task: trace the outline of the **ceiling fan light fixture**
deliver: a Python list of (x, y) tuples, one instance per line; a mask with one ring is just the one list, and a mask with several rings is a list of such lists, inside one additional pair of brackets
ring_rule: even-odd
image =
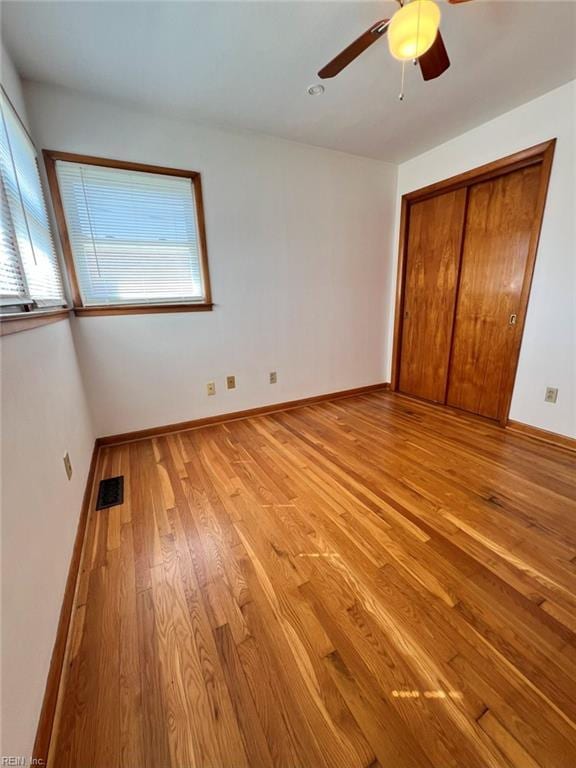
[(438, 5), (432, 0), (412, 0), (397, 11), (394, 15), (388, 28), (387, 35), (390, 53), (395, 58), (402, 61), (420, 58), (433, 44), (438, 32), (441, 15)]

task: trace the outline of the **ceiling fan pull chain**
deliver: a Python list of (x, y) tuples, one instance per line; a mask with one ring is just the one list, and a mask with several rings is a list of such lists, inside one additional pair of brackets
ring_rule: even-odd
[(401, 80), (401, 87), (399, 95), (398, 96), (398, 100), (403, 101), (405, 97), (404, 91), (405, 69), (405, 61), (402, 61)]

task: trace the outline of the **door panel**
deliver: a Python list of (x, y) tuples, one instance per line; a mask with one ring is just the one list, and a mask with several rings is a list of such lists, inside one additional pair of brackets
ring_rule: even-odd
[(410, 208), (401, 350), (399, 388), (402, 392), (438, 402), (445, 402), (448, 367), (452, 334), (461, 243), (466, 202), (466, 189), (460, 189), (413, 204)]
[(535, 165), (470, 187), (468, 200), (459, 288), (449, 378), (447, 404), (491, 418), (498, 418), (509, 387), (513, 364), (512, 357), (518, 325), (510, 321), (520, 310), (520, 299), (537, 205), (541, 165)]

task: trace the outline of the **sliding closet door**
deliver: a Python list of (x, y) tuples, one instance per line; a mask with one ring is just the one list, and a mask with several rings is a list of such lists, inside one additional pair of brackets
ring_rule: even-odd
[(454, 316), (460, 252), (467, 190), (460, 189), (410, 205), (405, 282), (404, 312), (402, 330), (399, 388), (402, 392), (437, 402), (445, 402), (447, 377)]
[(520, 299), (529, 253), (529, 245), (536, 217), (541, 168), (539, 164), (470, 186), (468, 202), (447, 400), (448, 404), (486, 417), (497, 418), (501, 415), (502, 404), (512, 384), (514, 369), (513, 351), (516, 345), (517, 319), (521, 310)]

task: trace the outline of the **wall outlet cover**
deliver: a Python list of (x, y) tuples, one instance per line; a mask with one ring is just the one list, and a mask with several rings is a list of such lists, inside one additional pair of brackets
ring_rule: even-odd
[(547, 387), (545, 394), (545, 402), (553, 403), (557, 403), (558, 392), (558, 388)]
[(66, 473), (68, 480), (71, 480), (72, 474), (73, 472), (71, 462), (68, 451), (63, 458)]
[(216, 391), (215, 382), (208, 382), (207, 387), (207, 392), (208, 396), (216, 395)]
[(277, 382), (277, 372), (275, 371), (269, 373), (269, 380), (270, 384), (276, 384)]
[(236, 385), (235, 376), (231, 375), (232, 376), (227, 376), (226, 380), (228, 389), (232, 389), (236, 388)]

